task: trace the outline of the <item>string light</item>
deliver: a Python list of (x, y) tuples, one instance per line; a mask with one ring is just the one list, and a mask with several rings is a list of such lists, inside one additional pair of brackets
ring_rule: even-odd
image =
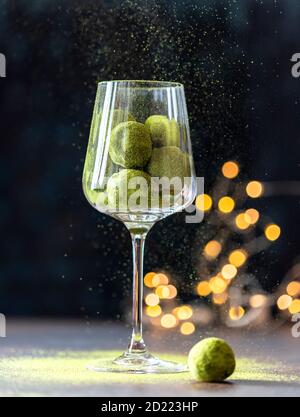
[(224, 164), (222, 167), (222, 172), (223, 176), (229, 179), (232, 179), (236, 177), (239, 173), (239, 167), (237, 163), (233, 161), (229, 161), (225, 163)]
[(168, 296), (165, 298), (171, 299), (175, 298), (177, 295), (177, 290), (175, 286), (173, 285), (168, 285), (167, 287), (169, 292)]
[(145, 302), (148, 306), (152, 306), (152, 307), (157, 305), (159, 302), (159, 298), (156, 294), (152, 293), (148, 294), (145, 298)]
[(275, 224), (271, 224), (267, 225), (264, 231), (265, 233), (266, 238), (271, 241), (274, 241), (278, 239), (281, 233), (281, 230), (279, 226)]
[(179, 308), (176, 313), (177, 318), (180, 320), (186, 320), (193, 316), (193, 311), (191, 307), (186, 305), (180, 307)]
[(162, 316), (160, 322), (162, 327), (166, 328), (170, 328), (168, 329), (175, 327), (177, 325), (177, 321), (175, 316), (172, 314), (166, 314)]
[(289, 295), (285, 294), (281, 296), (280, 296), (277, 301), (277, 305), (280, 310), (284, 310), (288, 309), (292, 302), (292, 298)]
[(224, 292), (226, 290), (227, 286), (227, 285), (226, 281), (222, 278), (218, 276), (215, 276), (210, 279), (209, 283), (211, 290), (214, 294), (220, 294)]
[(222, 249), (222, 248), (221, 244), (218, 241), (214, 240), (210, 240), (206, 245), (204, 249), (204, 254), (209, 258), (215, 259), (220, 253)]
[(144, 283), (148, 288), (152, 288), (154, 287), (153, 282), (153, 278), (156, 274), (154, 272), (150, 272), (146, 274), (144, 278)]
[(155, 293), (160, 299), (168, 299), (169, 295), (170, 295), (170, 291), (168, 287), (164, 285), (160, 285), (156, 288)]
[(213, 300), (214, 304), (219, 305), (225, 304), (228, 298), (228, 293), (226, 292), (224, 292), (220, 294), (214, 294), (213, 296)]
[(194, 333), (195, 331), (195, 327), (193, 323), (189, 322), (185, 322), (181, 324), (180, 328), (180, 332), (184, 335), (190, 335)]
[(218, 207), (221, 212), (226, 214), (231, 213), (235, 206), (235, 204), (234, 200), (230, 197), (229, 196), (225, 196), (220, 199), (218, 203)]
[(245, 251), (241, 249), (237, 249), (237, 250), (232, 251), (229, 256), (229, 263), (237, 267), (239, 267), (243, 265), (246, 261), (248, 256), (246, 252), (247, 251)]
[(244, 316), (245, 312), (244, 308), (242, 306), (238, 306), (236, 307), (231, 307), (229, 311), (229, 316), (231, 320), (235, 321), (239, 320)]
[(292, 281), (287, 285), (287, 289), (286, 290), (287, 294), (293, 297), (298, 295), (299, 293), (300, 295), (300, 282), (295, 281)]
[(199, 296), (203, 296), (204, 297), (208, 296), (211, 292), (211, 288), (208, 281), (202, 281), (197, 285), (197, 289), (196, 289)]
[(195, 204), (197, 209), (200, 211), (204, 211), (205, 212), (210, 210), (212, 206), (213, 202), (211, 197), (207, 194), (201, 194), (197, 196)]
[(241, 230), (246, 230), (249, 226), (250, 225), (244, 213), (241, 213), (237, 215), (235, 219), (235, 223), (238, 229), (239, 228)]
[(296, 314), (300, 312), (300, 299), (296, 299), (292, 301), (288, 308), (290, 313), (292, 314)]
[(259, 215), (260, 217), (258, 210), (254, 209), (255, 208), (250, 208), (245, 211), (245, 220), (248, 224), (253, 225), (257, 223), (259, 219)]
[(258, 294), (251, 296), (249, 300), (249, 303), (252, 308), (259, 308), (265, 305), (266, 305), (267, 301), (267, 297), (265, 295), (261, 294)]
[(254, 198), (258, 198), (262, 195), (263, 191), (263, 184), (258, 181), (252, 181), (248, 183), (246, 187), (246, 192), (249, 197)]
[(146, 309), (146, 313), (149, 317), (153, 317), (154, 318), (160, 316), (160, 315), (162, 312), (162, 310), (160, 306), (158, 305), (154, 305), (156, 306), (147, 306)]
[(231, 264), (228, 264), (224, 265), (221, 271), (222, 277), (229, 280), (234, 278), (235, 277), (237, 273), (237, 269), (235, 265)]

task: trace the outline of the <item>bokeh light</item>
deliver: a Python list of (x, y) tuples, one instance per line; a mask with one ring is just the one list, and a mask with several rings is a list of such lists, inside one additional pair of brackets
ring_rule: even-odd
[(245, 213), (241, 213), (237, 215), (235, 219), (235, 223), (238, 229), (242, 230), (246, 230), (250, 225), (250, 224), (247, 220)]
[(175, 298), (177, 295), (177, 290), (175, 286), (173, 285), (168, 285), (167, 287), (169, 292), (168, 296), (165, 298), (171, 299)]
[(228, 299), (228, 293), (226, 292), (224, 292), (220, 294), (214, 294), (213, 296), (213, 300), (214, 304), (219, 305), (225, 304)]
[(221, 271), (222, 277), (229, 280), (234, 278), (235, 277), (237, 273), (237, 269), (235, 265), (231, 264), (228, 264), (224, 265)]
[(296, 281), (292, 281), (287, 285), (287, 289), (286, 290), (287, 294), (293, 297), (299, 295), (300, 293), (300, 282)]
[(150, 272), (146, 274), (144, 278), (144, 283), (148, 288), (152, 288), (154, 287), (153, 282), (153, 277), (157, 274), (153, 272)]
[(168, 287), (169, 286), (162, 285), (160, 285), (156, 288), (155, 293), (160, 299), (168, 299), (169, 295), (170, 295), (170, 291)]
[(244, 316), (245, 312), (244, 308), (242, 306), (238, 306), (236, 307), (231, 307), (229, 311), (229, 316), (231, 320), (235, 321), (239, 320)]
[(226, 289), (227, 288), (227, 284), (225, 280), (219, 276), (215, 276), (210, 279), (209, 283), (211, 290), (214, 294), (219, 294), (223, 293)]
[(204, 249), (204, 253), (206, 257), (211, 258), (216, 258), (220, 253), (222, 249), (222, 248), (221, 244), (218, 241), (214, 240), (210, 240), (206, 245)]
[(235, 206), (235, 204), (234, 200), (230, 197), (229, 196), (225, 196), (221, 198), (218, 203), (218, 207), (221, 212), (226, 214), (231, 213)]
[(244, 214), (245, 214), (245, 220), (248, 224), (252, 225), (257, 223), (259, 219), (259, 215), (260, 217), (258, 210), (257, 210), (253, 208), (249, 208), (251, 209), (247, 209)]
[(292, 298), (289, 295), (285, 294), (279, 297), (277, 301), (277, 305), (280, 310), (284, 310), (288, 309), (292, 302)]
[(231, 252), (228, 259), (229, 259), (229, 263), (237, 267), (239, 267), (243, 265), (246, 261), (248, 256), (246, 252), (247, 251), (245, 251), (241, 249), (238, 249)]
[(258, 308), (262, 307), (267, 304), (267, 298), (265, 295), (261, 294), (254, 294), (256, 295), (252, 295), (249, 300), (249, 303), (252, 308)]
[(300, 299), (296, 299), (292, 301), (288, 308), (290, 313), (292, 314), (296, 314), (300, 312)]
[(239, 171), (239, 167), (237, 163), (233, 161), (229, 161), (225, 163), (224, 164), (222, 167), (222, 173), (226, 178), (231, 179), (235, 178), (238, 175)]
[(187, 305), (182, 305), (184, 306), (180, 306), (176, 311), (176, 315), (179, 320), (186, 320), (193, 316), (193, 311), (191, 307)]
[(199, 296), (203, 296), (204, 297), (208, 296), (211, 292), (211, 288), (208, 281), (205, 280), (198, 283), (197, 288), (197, 292)]
[(275, 224), (270, 224), (268, 225), (267, 225), (264, 231), (266, 238), (271, 241), (274, 241), (278, 239), (281, 233), (281, 230), (279, 226)]
[(197, 196), (195, 204), (197, 209), (200, 211), (208, 211), (211, 209), (213, 202), (211, 197), (207, 194), (201, 194)]
[(154, 318), (159, 316), (162, 312), (162, 310), (160, 306), (158, 305), (154, 305), (156, 306), (147, 306), (146, 309), (146, 313), (149, 317), (153, 317)]
[(156, 294), (152, 293), (148, 294), (145, 298), (145, 303), (149, 306), (157, 306), (155, 305), (159, 304), (159, 298)]
[(175, 327), (177, 325), (177, 321), (176, 317), (172, 314), (166, 314), (162, 316), (160, 322), (162, 327), (170, 329), (171, 328)]
[(181, 324), (180, 329), (181, 334), (186, 335), (190, 335), (194, 333), (195, 331), (195, 327), (193, 323), (189, 322), (185, 322)]
[(247, 184), (246, 188), (246, 192), (249, 197), (253, 198), (257, 198), (261, 196), (263, 192), (263, 184), (258, 181), (251, 181)]

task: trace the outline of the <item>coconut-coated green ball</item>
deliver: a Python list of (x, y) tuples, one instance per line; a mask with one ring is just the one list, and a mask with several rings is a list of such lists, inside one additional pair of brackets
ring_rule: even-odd
[(109, 179), (107, 185), (107, 191), (109, 207), (119, 210), (125, 209), (126, 210), (134, 210), (137, 206), (144, 209), (148, 208), (150, 204), (150, 199), (151, 177), (146, 173), (144, 171), (132, 169), (124, 169), (119, 172), (112, 175)]
[(230, 376), (234, 372), (236, 363), (234, 353), (231, 347), (222, 339), (211, 337), (213, 338), (207, 338), (197, 343), (190, 351), (188, 357), (188, 366), (192, 375), (197, 381), (210, 382), (221, 382)]
[(123, 122), (119, 124), (112, 130), (110, 140), (109, 155), (114, 163), (125, 168), (143, 168), (150, 159), (152, 151), (152, 143), (149, 131), (144, 124), (133, 121), (129, 121), (127, 122)]
[(151, 158), (147, 167), (147, 171), (152, 177), (156, 177), (160, 178), (165, 177), (171, 179), (175, 177), (183, 178), (185, 174), (185, 170), (186, 160), (184, 154), (178, 147), (174, 146), (165, 146), (167, 147), (155, 148), (153, 149)]
[(154, 147), (171, 146), (179, 146), (180, 142), (180, 131), (179, 126), (175, 119), (169, 119), (165, 116), (161, 115), (152, 115), (146, 120), (145, 125), (150, 131), (152, 141)]

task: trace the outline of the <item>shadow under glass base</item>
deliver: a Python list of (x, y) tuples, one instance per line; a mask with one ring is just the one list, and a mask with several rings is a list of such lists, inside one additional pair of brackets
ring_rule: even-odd
[(114, 360), (100, 360), (88, 365), (87, 369), (98, 372), (132, 373), (139, 374), (164, 374), (186, 372), (188, 367), (185, 365), (170, 361), (161, 360), (147, 352), (141, 353), (135, 353), (125, 352), (124, 354)]

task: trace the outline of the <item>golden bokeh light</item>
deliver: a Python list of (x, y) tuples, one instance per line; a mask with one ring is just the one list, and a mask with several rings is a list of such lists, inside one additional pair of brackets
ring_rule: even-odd
[(248, 256), (246, 252), (247, 251), (245, 251), (241, 249), (238, 249), (231, 252), (228, 259), (229, 259), (229, 263), (237, 267), (239, 267), (243, 265), (246, 261)]
[(292, 314), (296, 314), (300, 312), (300, 299), (297, 299), (293, 300), (288, 308), (290, 313)]
[(156, 287), (160, 285), (167, 285), (169, 283), (169, 279), (168, 278), (165, 274), (161, 273), (156, 273), (152, 278), (152, 287)]
[(223, 176), (229, 179), (232, 179), (236, 177), (239, 173), (239, 167), (237, 163), (233, 161), (227, 161), (229, 162), (225, 162), (222, 167), (222, 172)]
[(245, 312), (244, 308), (242, 306), (238, 306), (236, 307), (231, 307), (229, 311), (229, 316), (231, 320), (235, 321), (239, 320), (244, 316)]
[(153, 277), (157, 274), (153, 272), (151, 272), (147, 273), (144, 277), (144, 283), (148, 288), (152, 288), (154, 287), (153, 282)]
[(225, 304), (228, 299), (228, 293), (226, 292), (224, 292), (220, 294), (214, 294), (213, 296), (213, 300), (214, 304), (219, 305)]
[(253, 198), (257, 198), (261, 196), (263, 192), (263, 184), (258, 181), (251, 181), (247, 184), (246, 188), (246, 192), (249, 197)]
[(241, 230), (246, 230), (250, 225), (247, 220), (245, 213), (241, 213), (236, 216), (235, 221), (236, 227)]
[(207, 194), (201, 194), (197, 196), (195, 204), (197, 209), (200, 211), (208, 211), (211, 209), (213, 202), (211, 197)]
[(259, 308), (265, 306), (267, 303), (267, 298), (265, 295), (261, 294), (254, 294), (256, 295), (252, 295), (249, 300), (249, 303), (252, 308)]
[(154, 294), (155, 293), (152, 293), (148, 294), (145, 298), (145, 302), (148, 306), (152, 306), (152, 307), (157, 305), (158, 303), (159, 305), (159, 299), (158, 295)]
[(170, 291), (168, 287), (169, 286), (162, 285), (160, 285), (156, 288), (155, 293), (160, 299), (168, 299), (170, 295)]
[(153, 317), (154, 318), (159, 316), (162, 312), (162, 310), (160, 306), (158, 305), (154, 305), (156, 306), (147, 306), (146, 309), (146, 313), (149, 317)]
[(232, 212), (235, 206), (235, 202), (234, 201), (231, 197), (227, 196), (223, 197), (218, 201), (218, 207), (221, 212), (226, 214)]
[(287, 294), (293, 297), (298, 295), (299, 293), (300, 295), (300, 282), (296, 281), (291, 281), (287, 286), (286, 293), (287, 291)]
[(277, 301), (277, 305), (280, 310), (284, 310), (288, 309), (292, 302), (292, 298), (289, 295), (285, 294), (279, 297)]
[(193, 316), (193, 311), (191, 307), (187, 305), (182, 305), (184, 306), (180, 306), (176, 312), (176, 315), (179, 320), (186, 320)]
[(231, 264), (227, 264), (225, 265), (224, 265), (221, 271), (222, 277), (229, 280), (234, 278), (235, 277), (237, 273), (237, 269), (235, 265)]
[(264, 231), (266, 238), (271, 241), (274, 241), (278, 239), (281, 233), (281, 230), (279, 226), (275, 224), (270, 224), (268, 225), (267, 225)]
[(176, 326), (177, 325), (177, 321), (176, 317), (172, 314), (166, 314), (162, 316), (160, 322), (162, 327), (167, 328), (172, 328)]
[(181, 324), (180, 329), (181, 334), (186, 335), (190, 335), (194, 333), (195, 331), (195, 327), (193, 323), (189, 322), (186, 322)]
[(221, 244), (217, 241), (215, 240), (211, 240), (206, 244), (204, 249), (204, 253), (206, 257), (214, 259), (215, 258), (219, 255), (222, 249), (222, 248)]
[(202, 281), (198, 283), (197, 288), (197, 294), (200, 296), (206, 297), (207, 296), (211, 293), (211, 289), (208, 281)]
[(216, 276), (210, 279), (209, 283), (211, 290), (214, 294), (219, 294), (223, 293), (226, 289), (227, 288), (227, 284), (225, 280), (222, 277)]
[(173, 285), (168, 285), (167, 287), (169, 291), (169, 293), (167, 297), (168, 299), (172, 299), (176, 297), (177, 295), (177, 290), (175, 286)]
[(256, 224), (258, 221), (260, 216), (258, 210), (257, 210), (253, 208), (249, 208), (251, 209), (247, 209), (244, 214), (245, 214), (245, 221), (250, 225)]

